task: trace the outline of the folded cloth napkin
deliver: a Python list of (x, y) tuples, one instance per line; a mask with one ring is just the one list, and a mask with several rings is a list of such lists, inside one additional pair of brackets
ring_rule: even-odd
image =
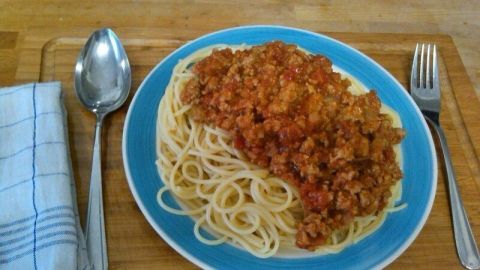
[(0, 89), (0, 269), (89, 269), (84, 237), (80, 226), (73, 177), (69, 152), (66, 113), (63, 102), (60, 82), (36, 83)]

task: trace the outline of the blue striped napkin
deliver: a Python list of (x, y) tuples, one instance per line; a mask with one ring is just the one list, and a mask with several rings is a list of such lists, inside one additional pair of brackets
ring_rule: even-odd
[(66, 112), (64, 108), (60, 82), (51, 83), (36, 83), (0, 89), (0, 269), (88, 269), (88, 264), (85, 243), (79, 221), (75, 190), (69, 153), (66, 120)]

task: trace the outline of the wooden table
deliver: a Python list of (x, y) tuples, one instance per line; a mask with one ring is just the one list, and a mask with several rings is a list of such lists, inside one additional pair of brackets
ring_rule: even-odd
[(130, 28), (153, 28), (159, 31), (171, 32), (178, 36), (188, 35), (194, 32), (205, 33), (228, 27), (249, 24), (278, 24), (326, 32), (408, 33), (448, 34), (453, 38), (472, 82), (477, 91), (480, 92), (480, 18), (480, 1), (472, 0), (447, 0), (397, 1), (362, 0), (358, 1), (344, 0), (329, 1), (325, 0), (316, 1), (308, 0), (293, 1), (277, 0), (246, 1), (198, 0), (163, 1), (153, 0), (130, 0), (116, 1), (112, 0), (84, 1), (42, 0), (0, 0), (0, 31), (6, 31), (0, 34), (0, 85), (7, 85), (15, 82), (14, 76), (18, 60), (18, 49), (24, 46), (23, 40), (27, 31), (32, 30), (28, 33), (35, 36), (38, 31), (51, 30), (50, 38), (57, 36), (57, 30), (68, 30), (72, 28), (84, 27), (92, 30), (103, 26)]
[[(475, 81), (479, 67), (478, 54), (471, 45), (479, 38), (466, 36), (479, 30), (470, 24), (480, 9), (472, 2), (455, 9), (456, 2), (430, 11), (429, 21), (422, 16), (423, 4), (397, 6), (391, 3), (382, 3), (372, 8), (372, 14), (359, 4), (351, 10), (340, 4), (282, 4), (274, 2), (248, 5), (239, 3), (221, 4), (208, 1), (200, 3), (185, 1), (179, 4), (166, 3), (160, 4), (131, 2), (112, 5), (107, 2), (93, 3), (60, 4), (55, 2), (36, 3), (0, 3), (0, 29), (8, 31), (0, 31), (0, 85), (33, 81), (59, 80), (63, 82), (73, 163), (82, 217), (87, 200), (94, 116), (80, 107), (73, 93), (72, 78), (73, 64), (80, 48), (92, 30), (105, 25), (113, 26), (125, 44), (133, 69), (133, 90), (128, 102), (144, 77), (161, 58), (186, 41), (216, 29), (242, 24), (261, 23), (287, 24), (325, 33), (355, 47), (373, 58), (389, 70), (402, 84), (407, 85), (412, 51), (416, 42), (436, 42), (441, 49), (440, 69), (442, 80), (442, 124), (446, 132), (464, 201), (476, 237), (480, 242), (480, 165), (480, 125), (477, 120), (480, 110), (480, 104), (467, 74)], [(167, 245), (154, 231), (146, 221), (135, 203), (126, 183), (121, 156), (121, 133), (128, 104), (110, 116), (105, 124), (103, 161), (106, 219), (111, 269), (187, 269), (196, 268)], [(437, 195), (433, 209), (425, 227), (411, 247), (388, 268), (394, 269), (408, 268), (443, 269), (460, 268), (455, 252), (442, 166), (440, 166)], [(441, 32), (445, 28), (454, 38), (447, 35), (417, 35), (342, 33), (337, 31), (372, 32)], [(459, 21), (446, 21), (447, 16), (453, 20), (461, 18), (467, 23), (465, 33), (454, 30)], [(407, 23), (400, 13), (414, 20)], [(26, 20), (25, 14), (40, 14)], [(462, 63), (459, 50), (468, 69), (468, 74)], [(416, 21), (421, 26), (413, 28)], [(103, 15), (107, 10), (111, 16)]]

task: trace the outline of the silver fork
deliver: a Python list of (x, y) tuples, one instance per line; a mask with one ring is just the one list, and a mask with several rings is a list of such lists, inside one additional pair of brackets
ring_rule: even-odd
[[(440, 141), (445, 163), (447, 175), (451, 209), (453, 221), (454, 235), (458, 256), (463, 266), (469, 269), (480, 269), (480, 255), (460, 196), (452, 163), (450, 157), (449, 151), (445, 135), (439, 124), (440, 106), (440, 83), (439, 79), (436, 46), (428, 44), (428, 46), (417, 44), (413, 61), (412, 66), (410, 88), (411, 86), (411, 95), (418, 106), (421, 110), (427, 121), (435, 130)], [(420, 67), (418, 67), (418, 56), (420, 52)]]

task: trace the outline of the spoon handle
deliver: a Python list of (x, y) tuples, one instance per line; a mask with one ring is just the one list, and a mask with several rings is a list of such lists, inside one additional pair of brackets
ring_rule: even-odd
[(101, 159), (101, 136), (103, 117), (104, 116), (98, 115), (95, 130), (94, 144), (93, 148), (92, 167), (90, 183), (89, 199), (85, 233), (88, 256), (89, 256), (90, 262), (95, 270), (103, 270), (108, 269), (108, 262), (106, 240), (104, 218), (102, 188)]

